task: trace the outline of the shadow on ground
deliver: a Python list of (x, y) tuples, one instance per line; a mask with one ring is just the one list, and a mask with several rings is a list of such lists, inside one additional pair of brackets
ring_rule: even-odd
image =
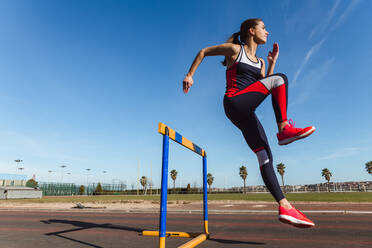
[(51, 236), (55, 236), (72, 241), (92, 247), (100, 248), (104, 248), (102, 246), (98, 246), (90, 243), (79, 240), (64, 236), (62, 234), (78, 231), (94, 228), (106, 228), (120, 230), (136, 232), (140, 235), (142, 234), (143, 229), (136, 228), (130, 227), (125, 226), (113, 225), (109, 223), (103, 224), (99, 224), (87, 222), (77, 221), (66, 220), (56, 219), (51, 219), (46, 221), (44, 220), (39, 221), (45, 224), (61, 223), (59, 224), (69, 224), (76, 227), (76, 228), (69, 229), (61, 231), (55, 232), (46, 233), (43, 235)]
[[(45, 233), (44, 235), (51, 236), (55, 236), (71, 241), (75, 242), (92, 247), (98, 248), (102, 248), (104, 247), (76, 239), (64, 236), (63, 234), (94, 228), (106, 228), (120, 230), (129, 231), (138, 233), (138, 235), (142, 235), (143, 229), (132, 227), (116, 225), (113, 225), (109, 223), (101, 224), (92, 223), (90, 222), (76, 221), (60, 219), (52, 219), (48, 220), (41, 220), (42, 223), (47, 224), (52, 224), (57, 223), (62, 224), (66, 224), (74, 226), (76, 228), (72, 228), (56, 232)], [(225, 244), (236, 244), (259, 245), (264, 245), (267, 243), (260, 242), (242, 241), (236, 240), (232, 240), (216, 238), (210, 238), (207, 240), (214, 242)]]
[(242, 244), (259, 245), (266, 245), (266, 243), (258, 242), (243, 241), (233, 240), (219, 239), (213, 238), (212, 238), (208, 239), (208, 240), (220, 243), (227, 244)]

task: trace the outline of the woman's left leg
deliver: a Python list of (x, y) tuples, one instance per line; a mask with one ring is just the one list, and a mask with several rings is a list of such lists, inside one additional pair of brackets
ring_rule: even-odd
[(247, 143), (252, 150), (256, 154), (258, 161), (260, 170), (262, 178), (267, 188), (273, 196), (278, 203), (284, 199), (285, 199), (277, 179), (273, 166), (273, 159), (270, 147), (264, 130), (262, 126), (255, 113), (253, 112), (238, 124), (241, 131)]

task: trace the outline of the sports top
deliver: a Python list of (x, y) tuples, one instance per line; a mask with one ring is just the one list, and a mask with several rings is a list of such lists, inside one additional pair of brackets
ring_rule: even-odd
[(232, 95), (236, 92), (245, 88), (251, 84), (261, 79), (262, 78), (261, 74), (262, 62), (256, 56), (258, 63), (254, 62), (248, 58), (243, 45), (242, 45), (238, 56), (233, 65), (226, 69), (226, 78), (227, 82), (225, 95)]

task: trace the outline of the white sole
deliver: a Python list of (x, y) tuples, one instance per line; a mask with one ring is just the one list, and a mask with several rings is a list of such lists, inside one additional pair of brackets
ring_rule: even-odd
[(287, 215), (279, 215), (279, 219), (282, 219), (287, 221), (293, 224), (296, 224), (308, 226), (315, 226), (315, 224), (310, 222), (299, 220), (291, 216)]
[(277, 143), (280, 145), (286, 145), (293, 142), (293, 141), (307, 137), (309, 135), (315, 131), (315, 127), (312, 127), (310, 130), (304, 133), (299, 136), (294, 137), (282, 140)]

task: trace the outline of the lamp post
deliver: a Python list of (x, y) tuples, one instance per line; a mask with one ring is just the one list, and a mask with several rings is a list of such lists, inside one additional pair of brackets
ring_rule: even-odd
[(16, 174), (17, 174), (20, 161), (21, 162), (23, 162), (23, 160), (17, 159), (13, 161), (17, 162), (16, 163), (16, 167), (17, 165), (16, 170)]
[(62, 168), (61, 171), (61, 183), (63, 183), (63, 169), (68, 166), (64, 165), (61, 165), (60, 167)]
[[(108, 171), (103, 171), (104, 176), (103, 177), (102, 181), (106, 180), (105, 179), (105, 175), (107, 172)], [(102, 183), (103, 185), (103, 182)]]
[(89, 171), (92, 169), (89, 168), (85, 169), (87, 170), (87, 195), (89, 195), (89, 189), (88, 191), (89, 187)]
[[(71, 179), (70, 178), (71, 173), (69, 172), (66, 174), (70, 177), (67, 178)], [(67, 180), (69, 181), (71, 180)], [(71, 182), (67, 182), (69, 183)]]
[[(22, 167), (17, 168), (21, 171), (21, 175), (22, 174), (22, 170), (26, 169), (23, 167)], [(17, 185), (19, 183), (18, 179), (17, 181)], [(21, 184), (22, 186), (22, 182), (21, 180)]]
[(48, 170), (48, 174), (49, 172), (48, 177), (48, 183), (50, 183), (50, 175), (53, 171), (52, 170)]

